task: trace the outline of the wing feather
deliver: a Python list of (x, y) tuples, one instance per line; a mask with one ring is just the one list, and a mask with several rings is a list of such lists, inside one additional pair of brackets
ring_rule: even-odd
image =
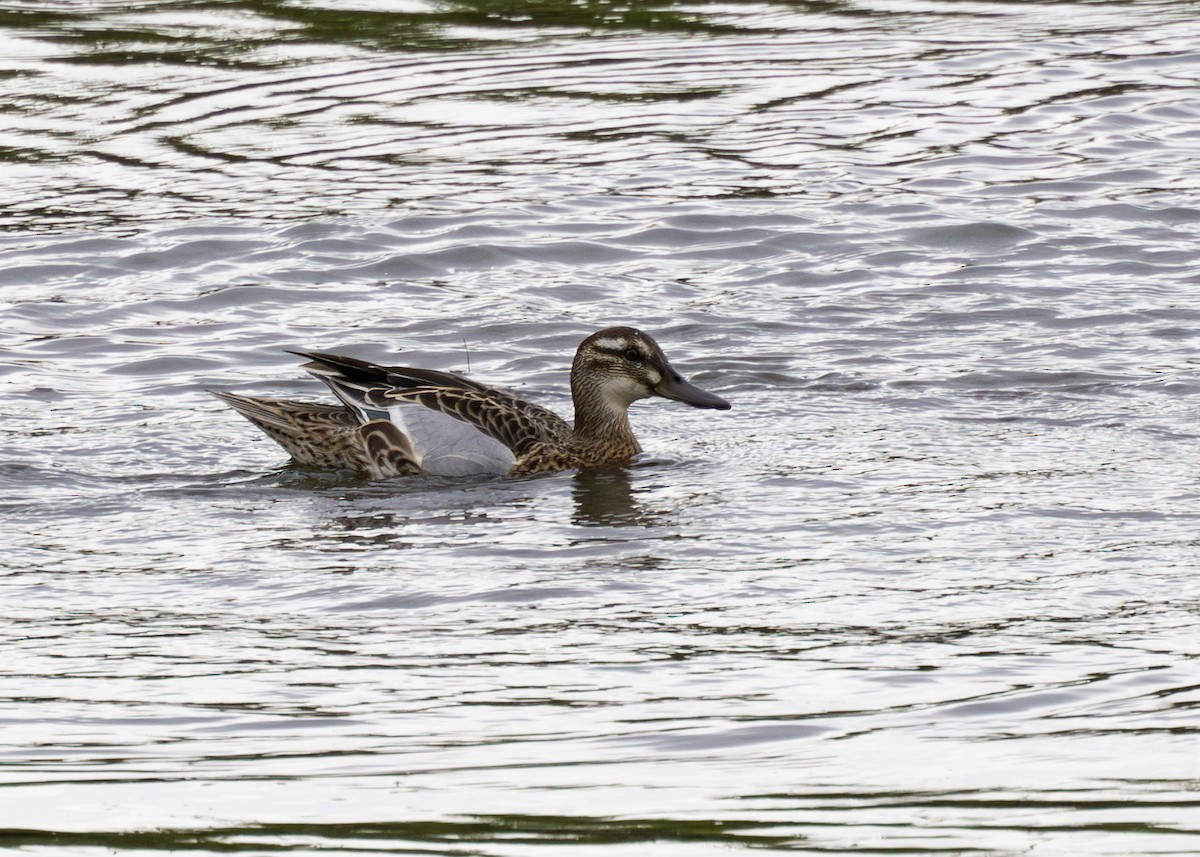
[[(394, 417), (392, 410), (402, 404), (417, 404), (465, 423), (508, 448), (516, 457), (526, 453), (536, 444), (563, 440), (571, 433), (567, 422), (549, 410), (525, 401), (510, 393), (449, 372), (409, 367), (383, 367), (352, 358), (320, 352), (293, 352), (311, 360), (303, 367), (327, 384), (344, 403), (362, 415), (364, 421)], [(418, 455), (424, 454), (418, 445)]]
[(403, 475), (415, 475), (421, 473), (422, 469), (417, 461), (411, 440), (401, 429), (388, 420), (374, 420), (361, 425), (357, 430), (364, 448), (373, 478), (385, 478)]
[(517, 457), (529, 452), (536, 444), (564, 439), (570, 432), (569, 425), (560, 417), (544, 408), (529, 403), (501, 391), (489, 388), (483, 390), (441, 387), (416, 387), (408, 389), (375, 389), (367, 393), (366, 400), (370, 405), (389, 409), (403, 403), (417, 404), (465, 423), (506, 446)]

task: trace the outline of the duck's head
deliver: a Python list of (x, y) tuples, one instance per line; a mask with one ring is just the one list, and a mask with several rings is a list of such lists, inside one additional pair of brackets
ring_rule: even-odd
[(613, 327), (596, 332), (584, 340), (579, 347), (572, 368), (572, 391), (578, 408), (583, 400), (593, 400), (608, 410), (625, 410), (633, 402), (653, 395), (686, 403), (694, 407), (725, 410), (731, 407), (725, 400), (688, 382), (670, 364), (662, 350), (650, 336), (636, 329), (628, 327)]

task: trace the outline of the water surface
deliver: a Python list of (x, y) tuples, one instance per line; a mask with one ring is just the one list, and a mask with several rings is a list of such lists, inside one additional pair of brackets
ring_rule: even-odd
[[(0, 4), (0, 226), (0, 544), (0, 847), (42, 853), (159, 852), (704, 855), (747, 849), (798, 853), (1193, 854), (1200, 850), (1196, 708), (1200, 704), (1196, 393), (1200, 134), (1194, 4), (1173, 2), (569, 4), (240, 2)], [(470, 373), (570, 415), (566, 371), (578, 340), (600, 326), (628, 323), (652, 332), (682, 372), (735, 405), (723, 414), (648, 400), (632, 416), (647, 455), (630, 469), (501, 480), (371, 482), (292, 469), (279, 449), (206, 391), (325, 397), (286, 348), (319, 348)]]

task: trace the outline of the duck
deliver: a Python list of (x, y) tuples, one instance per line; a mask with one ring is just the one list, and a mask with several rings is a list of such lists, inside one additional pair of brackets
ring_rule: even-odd
[(351, 357), (316, 351), (290, 351), (308, 361), (302, 367), (329, 387), (340, 404), (248, 396), (216, 390), (212, 393), (272, 438), (302, 467), (328, 470), (348, 469), (374, 479), (425, 474), (435, 476), (524, 475), (628, 464), (642, 449), (631, 428), (628, 412), (633, 402), (655, 396), (704, 409), (729, 410), (730, 402), (685, 380), (652, 337), (633, 327), (605, 327), (585, 338), (578, 347), (570, 370), (570, 388), (575, 411), (573, 424), (545, 408), (457, 373), (412, 367), (384, 366)]

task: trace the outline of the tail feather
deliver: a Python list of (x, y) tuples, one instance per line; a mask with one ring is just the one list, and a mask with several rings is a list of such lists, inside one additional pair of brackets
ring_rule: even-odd
[(284, 431), (297, 429), (299, 424), (311, 421), (326, 421), (352, 428), (359, 425), (353, 414), (347, 407), (279, 398), (251, 397), (220, 391), (212, 391), (212, 395), (220, 399), (248, 419), (266, 430), (268, 427)]
[(347, 468), (367, 472), (372, 470), (358, 430), (361, 422), (348, 407), (277, 398), (251, 397), (214, 391), (215, 395), (259, 428), (287, 451), (297, 463), (303, 466), (325, 469)]

